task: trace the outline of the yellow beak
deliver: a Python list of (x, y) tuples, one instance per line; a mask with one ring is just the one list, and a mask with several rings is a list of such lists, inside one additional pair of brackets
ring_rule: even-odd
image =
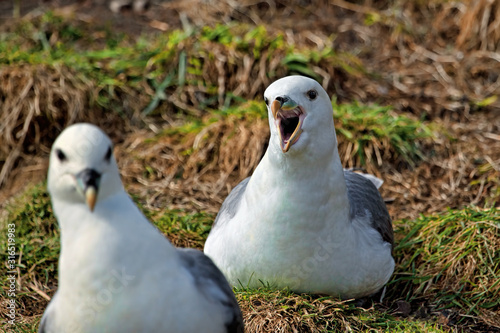
[(89, 208), (92, 213), (93, 211), (96, 203), (97, 195), (97, 191), (95, 187), (94, 186), (90, 186), (86, 188), (85, 195), (86, 203)]

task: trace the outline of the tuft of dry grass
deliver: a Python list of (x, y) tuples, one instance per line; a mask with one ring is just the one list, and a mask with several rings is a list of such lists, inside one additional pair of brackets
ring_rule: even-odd
[(299, 295), (285, 290), (269, 290), (265, 288), (254, 290), (237, 290), (236, 295), (244, 316), (245, 325), (247, 332), (311, 332), (360, 331), (372, 328), (369, 321), (364, 321), (369, 315), (369, 310), (354, 306), (351, 302), (345, 302), (329, 296), (323, 297), (304, 294)]
[(162, 200), (161, 206), (167, 205), (172, 208), (185, 208), (215, 212), (214, 202), (222, 203), (222, 198), (230, 189), (230, 183), (244, 178), (251, 174), (263, 155), (267, 144), (269, 133), (267, 119), (254, 118), (250, 121), (234, 115), (214, 118), (210, 117), (203, 122), (188, 123), (178, 128), (167, 129), (166, 131), (138, 144), (133, 136), (126, 140), (124, 154), (132, 154), (133, 159), (122, 159), (122, 175), (132, 191), (144, 194), (145, 189), (150, 195), (146, 203), (147, 207), (159, 205), (158, 200)]
[(2, 101), (0, 117), (0, 137), (2, 141), (0, 148), (0, 188), (4, 185), (13, 170), (19, 166), (40, 163), (36, 158), (43, 155), (47, 156), (52, 143), (60, 132), (66, 127), (74, 122), (87, 121), (108, 128), (111, 135), (116, 128), (124, 126), (124, 122), (119, 115), (106, 112), (102, 109), (96, 108), (93, 102), (97, 97), (98, 92), (94, 82), (84, 77), (75, 71), (65, 66), (51, 66), (41, 65), (20, 65), (2, 66), (0, 70), (0, 97)]
[(83, 118), (83, 114), (90, 96), (86, 92), (91, 89), (92, 82), (85, 82), (79, 79), (72, 73), (60, 68), (44, 66), (21, 66), (1, 67), (0, 72), (0, 80), (2, 84), (0, 88), (0, 96), (2, 96), (2, 112), (0, 116), (0, 131), (3, 143), (0, 147), (0, 159), (3, 163), (0, 173), (0, 186), (4, 183), (11, 170), (16, 166), (19, 158), (25, 157), (30, 154), (39, 154), (50, 150), (49, 142), (46, 138), (54, 138), (54, 129), (61, 129), (74, 122)]
[(500, 203), (499, 181), (500, 171), (500, 138), (495, 135), (500, 129), (500, 121), (495, 112), (485, 113), (472, 113), (466, 122), (452, 122), (448, 120), (439, 123), (446, 129), (449, 140), (438, 141), (431, 147), (426, 147), (427, 155), (426, 161), (412, 169), (399, 171), (394, 168), (389, 168), (382, 171), (383, 179), (387, 181), (381, 189), (383, 196), (395, 199), (388, 207), (393, 219), (415, 219), (421, 214), (442, 212), (448, 208), (459, 209), (472, 204), (482, 207), (497, 207)]

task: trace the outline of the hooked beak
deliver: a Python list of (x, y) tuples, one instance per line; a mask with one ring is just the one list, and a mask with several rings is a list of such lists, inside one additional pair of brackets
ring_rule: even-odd
[(85, 196), (86, 203), (89, 208), (91, 212), (93, 212), (96, 202), (101, 178), (101, 174), (93, 169), (84, 169), (75, 176), (77, 183), (77, 189)]
[(301, 107), (294, 101), (287, 96), (279, 96), (271, 103), (271, 109), (279, 135), (280, 141), (280, 147), (285, 154), (289, 150), (291, 146), (297, 142), (302, 132), (302, 125), (306, 115)]

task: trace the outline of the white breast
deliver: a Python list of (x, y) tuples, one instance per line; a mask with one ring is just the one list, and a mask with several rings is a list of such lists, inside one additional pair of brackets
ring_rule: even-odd
[(260, 287), (263, 283), (278, 288), (288, 287), (292, 290), (299, 292), (326, 293), (346, 297), (357, 297), (375, 293), (386, 284), (394, 269), (394, 261), (391, 255), (391, 245), (383, 241), (381, 235), (364, 220), (349, 220), (349, 206), (344, 182), (344, 193), (337, 193), (329, 190), (331, 183), (342, 189), (338, 182), (343, 181), (343, 174), (333, 173), (330, 178), (320, 179), (316, 184), (309, 181), (297, 181), (274, 184), (277, 180), (261, 173), (259, 168), (267, 163), (263, 160), (252, 177), (234, 218), (224, 223), (223, 227), (215, 229), (208, 239), (205, 248), (205, 253), (210, 256), (224, 273), (233, 286)]

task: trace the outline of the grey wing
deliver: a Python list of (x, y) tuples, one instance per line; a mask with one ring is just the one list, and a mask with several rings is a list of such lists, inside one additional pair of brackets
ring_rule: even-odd
[(360, 215), (366, 215), (367, 209), (371, 216), (371, 224), (381, 235), (384, 241), (389, 242), (393, 248), (394, 244), (394, 237), (391, 218), (388, 212), (384, 201), (380, 193), (371, 180), (361, 175), (348, 170), (344, 170), (344, 174), (347, 187), (347, 191), (350, 207), (351, 218)]
[(56, 293), (52, 298), (52, 299), (48, 305), (42, 317), (39, 328), (38, 333), (49, 333), (54, 331), (51, 327), (52, 322), (55, 315), (55, 310), (54, 304), (56, 300), (57, 296), (57, 291)]
[[(384, 181), (373, 175), (366, 173), (356, 173), (370, 180), (375, 186), (378, 189), (383, 185)], [(349, 169), (344, 169), (344, 173), (346, 171), (352, 171), (356, 170), (355, 168), (351, 168)]]
[(228, 333), (240, 333), (244, 332), (244, 327), (242, 314), (234, 294), (229, 284), (224, 276), (208, 256), (198, 250), (186, 248), (178, 248), (182, 265), (191, 273), (200, 292), (210, 299), (220, 303), (224, 307), (226, 322), (226, 328)]
[(242, 181), (235, 187), (233, 189), (228, 196), (224, 201), (218, 213), (212, 226), (212, 230), (217, 226), (224, 224), (224, 222), (230, 219), (235, 215), (240, 203), (247, 186), (250, 177), (248, 177)]

